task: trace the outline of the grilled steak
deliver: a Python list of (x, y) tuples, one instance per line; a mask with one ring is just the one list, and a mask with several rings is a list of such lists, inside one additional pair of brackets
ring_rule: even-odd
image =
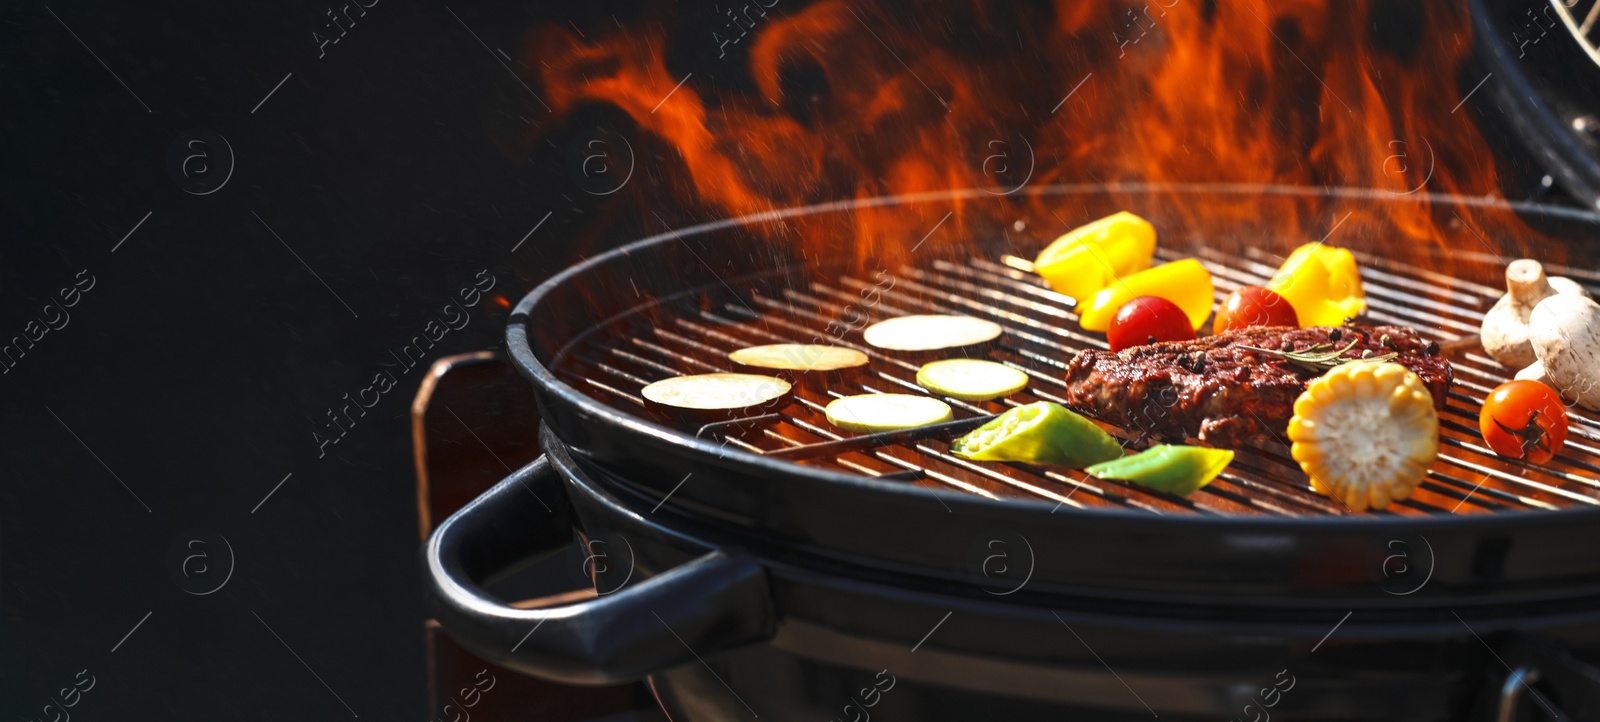
[(1212, 446), (1238, 448), (1254, 442), (1284, 438), (1295, 402), (1310, 380), (1323, 373), (1276, 354), (1244, 348), (1301, 351), (1326, 343), (1334, 350), (1355, 342), (1343, 357), (1356, 359), (1369, 350), (1374, 357), (1396, 352), (1394, 360), (1417, 374), (1432, 393), (1436, 407), (1443, 408), (1453, 369), (1435, 345), (1422, 339), (1411, 329), (1388, 326), (1300, 327), (1258, 327), (1180, 342), (1165, 342), (1126, 349), (1119, 353), (1085, 349), (1070, 362), (1066, 375), (1068, 403), (1105, 421), (1160, 439), (1197, 438)]

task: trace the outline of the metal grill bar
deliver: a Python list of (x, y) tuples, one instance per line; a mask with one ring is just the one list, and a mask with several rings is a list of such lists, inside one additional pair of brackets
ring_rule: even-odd
[[(733, 299), (721, 285), (675, 307), (642, 311), (611, 332), (594, 334), (555, 370), (602, 401), (644, 410), (640, 387), (673, 375), (730, 370), (726, 354), (738, 348), (767, 343), (827, 343), (861, 350), (871, 358), (872, 372), (853, 386), (822, 391), (801, 386), (790, 406), (761, 418), (771, 423), (758, 433), (732, 434), (734, 423), (683, 430), (749, 451), (787, 458), (800, 463), (927, 488), (948, 487), (992, 499), (1036, 498), (1078, 508), (1119, 507), (1161, 514), (1267, 514), (1307, 516), (1351, 513), (1342, 503), (1314, 492), (1281, 442), (1244, 450), (1218, 479), (1187, 499), (1080, 473), (1018, 464), (974, 463), (948, 453), (954, 430), (924, 430), (855, 441), (827, 424), (822, 408), (835, 397), (869, 392), (926, 393), (914, 381), (917, 366), (859, 343), (857, 331), (869, 322), (912, 313), (962, 313), (998, 322), (1007, 330), (991, 358), (1029, 374), (1031, 387), (1007, 399), (976, 403), (949, 399), (964, 430), (1005, 409), (1037, 400), (1064, 401), (1066, 361), (1083, 348), (1107, 348), (1103, 338), (1079, 330), (1074, 300), (1046, 288), (1026, 260), (1008, 256), (1000, 259), (940, 260), (895, 270), (893, 287), (881, 288), (859, 277), (816, 278), (803, 287)], [(1593, 414), (1573, 408), (1571, 438), (1558, 457), (1541, 466), (1495, 456), (1477, 437), (1477, 413), (1484, 397), (1508, 374), (1478, 352), (1454, 357), (1457, 381), (1441, 414), (1441, 456), (1413, 497), (1380, 513), (1402, 515), (1497, 512), (1600, 504), (1600, 444), (1600, 419)], [(1372, 321), (1412, 327), (1441, 341), (1476, 332), (1482, 314), (1498, 296), (1496, 289), (1390, 259), (1359, 254)], [(1242, 285), (1263, 285), (1282, 260), (1255, 248), (1238, 257), (1201, 247), (1195, 254), (1213, 274), (1218, 300)], [(1139, 443), (1129, 431), (1107, 428), (1130, 449)], [(1180, 255), (1165, 248), (1157, 253), (1169, 261)]]

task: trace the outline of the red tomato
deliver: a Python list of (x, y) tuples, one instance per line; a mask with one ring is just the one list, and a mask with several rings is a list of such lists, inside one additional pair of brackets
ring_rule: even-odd
[(1238, 289), (1227, 297), (1216, 312), (1213, 328), (1216, 333), (1260, 326), (1278, 326), (1299, 327), (1299, 321), (1295, 310), (1283, 297), (1273, 291), (1258, 286), (1246, 286)]
[(1536, 464), (1547, 462), (1562, 448), (1568, 432), (1568, 419), (1566, 409), (1558, 394), (1545, 384), (1530, 380), (1515, 380), (1496, 387), (1484, 402), (1480, 416), (1480, 431), (1491, 449), (1499, 455), (1523, 459)]
[(1116, 352), (1131, 347), (1162, 341), (1195, 340), (1196, 335), (1187, 315), (1177, 304), (1167, 299), (1153, 296), (1142, 296), (1129, 301), (1120, 308), (1110, 322), (1107, 337), (1111, 351)]

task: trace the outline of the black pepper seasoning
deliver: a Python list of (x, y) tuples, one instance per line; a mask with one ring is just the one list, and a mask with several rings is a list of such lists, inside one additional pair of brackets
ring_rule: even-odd
[(1437, 341), (1430, 341), (1426, 349), (1426, 354), (1430, 356), (1437, 356), (1440, 352), (1440, 346)]
[(1334, 328), (1329, 333), (1328, 337), (1330, 342), (1338, 342), (1342, 337), (1342, 331), (1338, 328)]

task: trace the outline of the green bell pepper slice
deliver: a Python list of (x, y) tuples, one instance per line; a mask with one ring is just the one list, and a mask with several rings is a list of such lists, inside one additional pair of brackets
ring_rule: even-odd
[(1177, 445), (1155, 445), (1140, 453), (1089, 466), (1084, 472), (1097, 478), (1130, 481), (1164, 492), (1186, 497), (1216, 478), (1232, 461), (1235, 452), (1229, 450)]
[(952, 442), (950, 451), (958, 457), (980, 461), (1006, 461), (1059, 466), (1076, 469), (1122, 456), (1124, 450), (1116, 440), (1092, 422), (1061, 405), (1049, 402), (1036, 402), (1010, 409), (972, 432)]

